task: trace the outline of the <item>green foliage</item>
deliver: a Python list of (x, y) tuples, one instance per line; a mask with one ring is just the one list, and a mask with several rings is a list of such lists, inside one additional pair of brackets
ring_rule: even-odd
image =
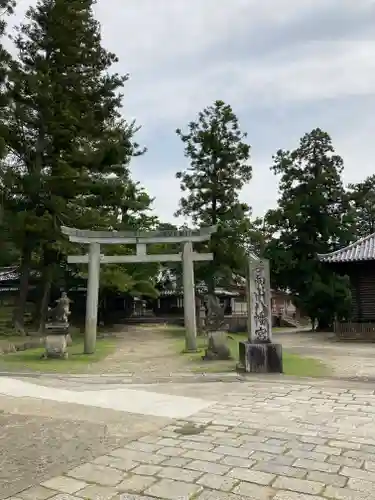
[(191, 217), (194, 224), (200, 227), (214, 225), (218, 226), (217, 232), (212, 238), (208, 249), (214, 253), (214, 263), (197, 266), (197, 275), (205, 280), (211, 289), (214, 284), (214, 279), (229, 278), (232, 273), (243, 269), (246, 248), (249, 243), (250, 217), (250, 207), (240, 201), (239, 194), (244, 185), (251, 180), (252, 168), (248, 162), (250, 155), (250, 147), (245, 141), (247, 135), (240, 130), (238, 119), (230, 106), (221, 101), (217, 101), (199, 113), (197, 121), (189, 123), (187, 133), (177, 130), (177, 134), (183, 142), (186, 156), (189, 160), (190, 164), (187, 170), (177, 173), (177, 178), (181, 180), (182, 197), (177, 215)]
[(356, 237), (359, 238), (365, 237), (375, 232), (375, 175), (367, 177), (363, 182), (348, 185), (348, 194), (353, 215), (356, 232)]
[[(22, 255), (33, 253), (34, 262), (43, 271), (46, 297), (50, 285), (67, 279), (66, 255), (81, 250), (62, 237), (60, 227), (64, 225), (85, 229), (142, 230), (153, 228), (157, 219), (149, 213), (152, 201), (142, 187), (131, 179), (129, 167), (130, 159), (145, 152), (134, 140), (138, 127), (133, 123), (128, 123), (121, 117), (122, 91), (128, 77), (111, 71), (118, 58), (103, 48), (99, 23), (95, 20), (93, 12), (94, 0), (38, 0), (36, 7), (30, 7), (14, 39), (19, 58), (11, 64), (5, 95), (8, 103), (4, 119), (0, 124), (0, 136), (4, 137), (5, 153), (1, 172), (6, 230)], [(157, 272), (157, 265), (149, 266), (142, 271), (136, 266), (102, 266), (103, 287), (138, 293), (156, 294), (150, 277)], [(117, 248), (114, 252), (129, 252), (126, 248)], [(82, 271), (76, 267), (73, 274)]]
[(267, 213), (266, 222), (269, 232), (274, 236), (267, 245), (266, 256), (272, 260), (272, 285), (282, 289), (290, 289), (302, 309), (313, 319), (318, 319), (320, 324), (326, 326), (331, 323), (335, 315), (346, 316), (350, 306), (350, 296), (347, 279), (334, 274), (331, 268), (320, 263), (317, 258), (317, 253), (328, 253), (348, 243), (352, 237), (352, 227), (348, 200), (344, 190), (341, 178), (343, 167), (343, 159), (335, 153), (331, 139), (328, 134), (319, 129), (315, 129), (301, 139), (299, 147), (293, 151), (278, 151), (274, 159), (273, 172), (280, 176), (278, 208)]

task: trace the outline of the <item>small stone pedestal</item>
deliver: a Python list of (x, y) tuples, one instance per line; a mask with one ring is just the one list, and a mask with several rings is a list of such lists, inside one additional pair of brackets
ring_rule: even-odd
[(255, 344), (248, 341), (239, 342), (239, 361), (238, 370), (248, 373), (283, 373), (282, 350), (282, 345), (280, 344), (269, 343)]
[(69, 323), (56, 323), (50, 323), (46, 324), (47, 335), (45, 339), (45, 351), (42, 356), (43, 359), (54, 358), (68, 359), (67, 345), (71, 345), (71, 338), (69, 332)]

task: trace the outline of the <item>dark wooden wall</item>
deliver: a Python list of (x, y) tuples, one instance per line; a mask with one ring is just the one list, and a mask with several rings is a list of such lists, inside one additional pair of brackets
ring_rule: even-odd
[(351, 283), (352, 303), (352, 312), (351, 321), (356, 322), (375, 322), (375, 261), (363, 261), (365, 262), (360, 262), (344, 264), (344, 263), (334, 266), (335, 271), (342, 275), (348, 275)]

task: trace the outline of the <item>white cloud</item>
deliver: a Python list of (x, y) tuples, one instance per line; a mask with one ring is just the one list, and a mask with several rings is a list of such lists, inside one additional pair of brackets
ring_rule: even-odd
[[(262, 152), (257, 150), (261, 146), (248, 137), (254, 148), (254, 177), (251, 185), (244, 190), (243, 196), (254, 208), (255, 213), (261, 213), (276, 202), (276, 181), (269, 171), (272, 153), (280, 147), (293, 147), (300, 136), (309, 130), (302, 129), (296, 134), (298, 123), (291, 122), (302, 118), (288, 114), (290, 108), (321, 100), (370, 95), (375, 95), (375, 31), (359, 30), (357, 38), (303, 39), (287, 47), (288, 28), (308, 19), (313, 27), (314, 19), (332, 15), (334, 8), (356, 19), (360, 16), (375, 19), (375, 0), (233, 0), (229, 2), (213, 0), (99, 0), (96, 10), (102, 24), (104, 44), (119, 56), (118, 71), (132, 74), (125, 90), (124, 113), (127, 118), (135, 117), (143, 126), (142, 137), (150, 141), (161, 131), (166, 136), (168, 131), (173, 142), (173, 129), (194, 118), (199, 110), (218, 98), (229, 101), (238, 113), (245, 129), (254, 128), (263, 109), (274, 109), (272, 116), (282, 126), (284, 144), (270, 144), (267, 137), (262, 138)], [(372, 173), (375, 148), (373, 138), (374, 122), (373, 109), (353, 111), (348, 123), (337, 123), (334, 140), (348, 165), (345, 175), (346, 180), (357, 180)], [(168, 140), (166, 140), (164, 157), (156, 162), (151, 149), (147, 156), (134, 166), (134, 174), (156, 197), (155, 205), (159, 214), (166, 219), (171, 219), (180, 195), (178, 181), (174, 179), (174, 173), (183, 163), (182, 149), (179, 157), (171, 155)], [(270, 34), (270, 39), (277, 30), (284, 30), (284, 44), (280, 48), (275, 46), (257, 56), (256, 51), (261, 49), (266, 37), (258, 42), (255, 33)], [(30, 2), (23, 0), (19, 6), (17, 20)], [(310, 119), (303, 122), (314, 122), (314, 112)], [(331, 101), (329, 113), (334, 113)]]
[(247, 60), (245, 56), (233, 61), (222, 60), (211, 64), (206, 61), (201, 67), (198, 62), (194, 71), (184, 71), (183, 66), (178, 66), (179, 74), (174, 76), (153, 75), (139, 80), (135, 74), (129, 85), (125, 101), (129, 101), (129, 108), (146, 126), (164, 121), (175, 123), (181, 123), (193, 117), (199, 109), (218, 98), (222, 98), (236, 107), (242, 106), (250, 99), (258, 105), (276, 105), (290, 101), (300, 101), (335, 98), (345, 96), (375, 94), (375, 40), (368, 40), (315, 42), (301, 45), (295, 49), (289, 49), (289, 59), (285, 58), (285, 53), (281, 52), (275, 57), (256, 60)]

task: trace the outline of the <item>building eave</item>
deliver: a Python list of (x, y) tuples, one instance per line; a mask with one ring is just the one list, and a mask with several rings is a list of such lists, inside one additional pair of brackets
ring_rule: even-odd
[(360, 239), (346, 247), (333, 252), (325, 254), (316, 254), (320, 262), (327, 263), (346, 263), (370, 261), (375, 261), (375, 233), (372, 234)]

